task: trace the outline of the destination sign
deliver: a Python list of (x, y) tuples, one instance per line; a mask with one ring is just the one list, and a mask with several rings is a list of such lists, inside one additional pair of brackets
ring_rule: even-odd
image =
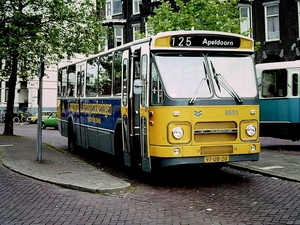
[(213, 35), (207, 35), (203, 36), (195, 35), (189, 35), (187, 36), (183, 35), (179, 35), (177, 36), (172, 36), (170, 40), (170, 46), (175, 47), (207, 47), (211, 48), (215, 47), (224, 48), (239, 48), (241, 43), (240, 38), (236, 37), (221, 36)]

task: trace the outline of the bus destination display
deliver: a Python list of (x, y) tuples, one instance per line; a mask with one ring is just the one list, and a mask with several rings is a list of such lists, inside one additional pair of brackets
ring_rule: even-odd
[(232, 48), (239, 48), (240, 46), (240, 38), (236, 37), (216, 36), (212, 36), (214, 35), (208, 36), (190, 35), (188, 36), (173, 36), (170, 40), (170, 46), (175, 47), (211, 47)]

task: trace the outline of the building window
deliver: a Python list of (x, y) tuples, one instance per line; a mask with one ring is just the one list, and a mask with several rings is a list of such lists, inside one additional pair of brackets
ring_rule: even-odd
[(133, 40), (138, 40), (139, 39), (140, 29), (140, 24), (134, 24), (136, 25), (132, 25), (133, 29)]
[(240, 7), (240, 16), (243, 20), (240, 25), (240, 32), (243, 34), (247, 34), (248, 37), (252, 37), (252, 33), (250, 29), (252, 28), (252, 9), (250, 5), (241, 4)]
[(122, 12), (122, 0), (106, 0), (106, 17), (107, 19), (111, 19), (112, 15), (114, 15), (121, 14)]
[(140, 9), (139, 5), (142, 4), (142, 0), (133, 0), (133, 14), (137, 14), (140, 13)]
[(114, 47), (115, 47), (119, 46), (123, 44), (123, 27), (114, 27)]
[(113, 2), (113, 15), (120, 14), (122, 13), (122, 0), (112, 0)]
[(273, 41), (280, 40), (279, 15), (279, 1), (275, 1), (273, 2), (269, 2), (264, 4), (265, 12), (265, 25), (266, 41)]
[(112, 4), (111, 0), (108, 0), (106, 3), (106, 17), (107, 19), (111, 19), (112, 13)]

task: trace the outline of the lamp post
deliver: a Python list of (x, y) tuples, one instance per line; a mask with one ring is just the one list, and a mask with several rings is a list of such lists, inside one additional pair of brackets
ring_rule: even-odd
[(40, 61), (39, 80), (38, 99), (38, 116), (37, 135), (37, 141), (36, 152), (37, 162), (38, 160), (41, 164), (42, 162), (42, 109), (43, 85), (44, 67), (44, 57), (42, 53), (40, 55)]

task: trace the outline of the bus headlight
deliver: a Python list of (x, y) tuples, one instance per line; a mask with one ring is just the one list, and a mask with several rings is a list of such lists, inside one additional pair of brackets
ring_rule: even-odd
[(184, 133), (182, 128), (180, 127), (174, 127), (172, 130), (173, 137), (176, 139), (181, 139), (183, 137)]
[(246, 131), (247, 135), (251, 137), (255, 135), (256, 133), (256, 128), (253, 124), (250, 124), (246, 127)]

